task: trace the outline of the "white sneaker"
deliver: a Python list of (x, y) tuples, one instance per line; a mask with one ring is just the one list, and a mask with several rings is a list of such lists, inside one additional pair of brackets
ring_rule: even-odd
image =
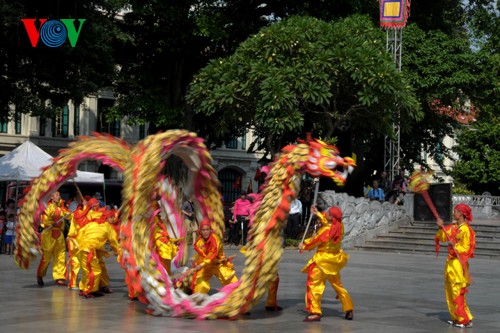
[(446, 320), (447, 324), (452, 325), (456, 324), (454, 323), (456, 322), (452, 320), (448, 320), (447, 322)]
[(473, 323), (474, 322), (470, 321), (466, 324), (454, 323), (453, 325), (454, 327), (463, 328), (468, 328), (473, 327)]

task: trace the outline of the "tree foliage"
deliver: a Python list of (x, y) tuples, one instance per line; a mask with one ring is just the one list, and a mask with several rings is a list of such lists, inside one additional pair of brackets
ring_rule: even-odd
[[(472, 100), (480, 111), (477, 122), (460, 133), (455, 150), (459, 158), (453, 169), (452, 175), (456, 180), (465, 185), (477, 194), (487, 191), (494, 195), (500, 195), (500, 144), (498, 138), (500, 133), (500, 10), (499, 2), (478, 1), (469, 4), (470, 22), (470, 30), (475, 39), (476, 52), (479, 59), (476, 69), (482, 83), (481, 88), (476, 91)], [(492, 7), (496, 3), (496, 7)]]
[(366, 17), (357, 16), (330, 23), (309, 17), (293, 17), (263, 29), (240, 45), (233, 55), (211, 61), (193, 80), (186, 98), (197, 112), (209, 117), (213, 136), (226, 136), (237, 128), (254, 127), (264, 143), (277, 143), (266, 147), (272, 152), (282, 144), (280, 138), (311, 131), (324, 137), (331, 137), (339, 122), (349, 122), (359, 143), (381, 133), (391, 133), (393, 120), (400, 116), (408, 130), (412, 123), (420, 118), (419, 105), (407, 81), (397, 71), (385, 49), (383, 36)]
[(464, 129), (458, 137), (458, 144), (455, 148), (459, 158), (454, 167), (452, 174), (454, 178), (461, 183), (466, 184), (468, 188), (472, 190), (477, 194), (487, 191), (494, 195), (500, 195), (500, 139), (500, 117), (493, 117), (488, 122), (484, 121), (473, 124), (470, 129)]
[(471, 49), (469, 41), (459, 36), (452, 37), (436, 30), (426, 32), (412, 24), (405, 28), (403, 36), (403, 73), (407, 76), (415, 90), (425, 115), (412, 132), (403, 133), (401, 140), (403, 162), (407, 163), (407, 167), (413, 163), (426, 164), (426, 159), (421, 157), (421, 150), (426, 151), (443, 168), (444, 157), (452, 158), (451, 152), (442, 143), (445, 136), (452, 136), (457, 124), (455, 117), (460, 113), (467, 112), (471, 102), (475, 100), (478, 92), (483, 88), (485, 83), (476, 68), (480, 61), (480, 57)]

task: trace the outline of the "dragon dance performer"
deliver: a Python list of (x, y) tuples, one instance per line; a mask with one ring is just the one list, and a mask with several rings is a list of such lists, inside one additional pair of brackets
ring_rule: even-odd
[(115, 255), (119, 255), (121, 251), (115, 230), (109, 222), (115, 218), (116, 212), (112, 210), (99, 211), (99, 203), (97, 199), (91, 198), (86, 205), (90, 208), (87, 214), (87, 223), (79, 231), (77, 237), (77, 242), (79, 249), (79, 255), (82, 271), (82, 277), (80, 283), (81, 296), (88, 298), (92, 298), (100, 292), (107, 293), (112, 292), (109, 286), (109, 279), (106, 268), (104, 258), (110, 255), (104, 247), (108, 241)]
[(160, 257), (161, 262), (163, 266), (166, 270), (169, 275), (171, 275), (171, 262), (175, 257), (178, 251), (178, 244), (180, 239), (171, 238), (164, 223), (157, 214), (154, 219), (154, 247), (156, 251)]
[(353, 311), (354, 307), (350, 295), (342, 285), (340, 277), (340, 270), (344, 267), (348, 260), (348, 255), (342, 251), (340, 246), (344, 233), (344, 227), (342, 221), (342, 212), (337, 206), (331, 207), (327, 210), (325, 215), (318, 213), (317, 206), (311, 206), (311, 213), (317, 216), (321, 224), (321, 226), (316, 235), (299, 244), (299, 250), (311, 250), (317, 247), (315, 255), (311, 258), (302, 271), (308, 274), (305, 299), (306, 309), (310, 314), (304, 320), (305, 322), (320, 321), (322, 313), (321, 306), (321, 301), (325, 286), (325, 281), (328, 280), (336, 292), (338, 298), (342, 304), (342, 310), (346, 313), (344, 317), (348, 320), (353, 320)]
[(87, 203), (91, 198), (90, 196), (85, 196), (82, 202), (79, 203), (73, 213), (67, 237), (67, 243), (69, 258), (69, 265), (68, 288), (71, 290), (79, 290), (77, 282), (78, 275), (81, 267), (78, 252), (77, 238), (79, 230), (88, 222), (87, 215), (90, 210), (90, 208)]
[[(279, 307), (277, 300), (277, 296), (279, 285), (279, 274), (277, 273), (273, 280), (269, 284), (265, 306), (265, 310), (272, 312), (278, 312), (284, 310), (280, 305)], [(257, 209), (261, 202), (261, 196), (257, 193), (252, 193), (248, 195), (248, 198), (252, 203), (249, 209), (249, 215), (250, 221), (248, 226), (249, 230), (247, 239), (247, 243), (250, 242), (253, 237), (253, 220)], [(247, 247), (245, 244), (239, 251), (247, 257)]]
[(213, 233), (209, 220), (203, 220), (200, 226), (200, 237), (195, 241), (194, 246), (196, 253), (193, 259), (193, 267), (197, 270), (193, 277), (191, 284), (191, 289), (195, 293), (202, 293), (207, 294), (210, 290), (210, 278), (215, 275), (219, 280), (223, 286), (239, 281), (235, 275), (234, 266), (231, 261), (224, 253), (221, 239)]
[(51, 260), (53, 257), (53, 278), (56, 282), (56, 285), (65, 286), (66, 268), (66, 247), (63, 233), (65, 224), (64, 220), (72, 215), (69, 210), (65, 207), (64, 202), (61, 198), (60, 193), (57, 191), (51, 194), (47, 207), (42, 215), (41, 221), (41, 226), (43, 230), (41, 234), (41, 244), (42, 256), (37, 271), (37, 282), (40, 287), (44, 286), (43, 278), (46, 274)]
[(473, 257), (476, 244), (476, 239), (474, 230), (470, 226), (473, 217), (470, 206), (464, 204), (459, 204), (454, 208), (453, 215), (454, 223), (444, 226), (444, 222), (441, 218), (437, 220), (437, 224), (440, 228), (435, 237), (436, 243), (436, 251), (439, 252), (439, 241), (444, 242), (448, 242), (448, 256), (444, 272), (446, 300), (451, 319), (447, 323), (461, 328), (472, 327), (472, 321), (473, 317), (466, 303), (466, 295), (470, 284), (469, 267), (468, 259)]

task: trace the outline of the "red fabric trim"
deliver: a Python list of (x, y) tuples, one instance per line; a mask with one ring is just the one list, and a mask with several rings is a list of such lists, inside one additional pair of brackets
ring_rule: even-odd
[(457, 306), (455, 313), (457, 316), (462, 318), (464, 319), (458, 323), (464, 324), (468, 323), (470, 320), (465, 309), (465, 295), (468, 291), (468, 289), (466, 288), (462, 288), (459, 295), (454, 299), (454, 302)]
[(92, 289), (94, 285), (95, 281), (95, 276), (93, 270), (92, 272), (91, 263), (92, 259), (93, 261), (94, 255), (93, 251), (87, 253), (87, 268), (89, 272), (88, 275), (88, 281), (87, 290), (84, 290), (84, 292), (88, 294), (88, 290)]
[(312, 272), (315, 267), (316, 267), (316, 263), (312, 263), (309, 267), (308, 274), (308, 276), (306, 284), (306, 297), (307, 301), (305, 309), (309, 312), (311, 313), (310, 308), (310, 304), (312, 303), (313, 297), (311, 293), (310, 292), (310, 288), (312, 285), (312, 283), (310, 281), (310, 277), (312, 276), (313, 272)]

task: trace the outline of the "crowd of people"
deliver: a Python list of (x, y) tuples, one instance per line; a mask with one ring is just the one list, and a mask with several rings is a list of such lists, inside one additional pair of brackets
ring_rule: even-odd
[(15, 201), (12, 199), (8, 199), (6, 203), (6, 209), (0, 209), (0, 254), (12, 255), (14, 250), (15, 242), (15, 230), (17, 223), (17, 210), (15, 206)]
[(366, 185), (364, 189), (364, 196), (368, 199), (382, 202), (386, 201), (398, 205), (402, 205), (404, 201), (404, 196), (407, 191), (409, 183), (405, 175), (404, 170), (400, 170), (398, 174), (394, 178), (392, 182), (389, 179), (387, 171), (383, 171), (371, 180), (371, 183)]
[[(253, 212), (257, 208), (255, 204), (259, 197), (259, 193), (248, 193), (242, 190), (239, 198), (234, 201), (233, 205), (225, 208), (225, 219), (227, 232), (225, 242), (226, 244), (243, 245), (246, 243), (246, 239), (248, 235), (249, 222)], [(313, 187), (312, 181), (308, 180), (303, 180), (299, 196), (292, 201), (286, 227), (284, 229), (284, 239), (298, 240), (304, 230), (310, 215), (310, 207), (312, 203)]]

